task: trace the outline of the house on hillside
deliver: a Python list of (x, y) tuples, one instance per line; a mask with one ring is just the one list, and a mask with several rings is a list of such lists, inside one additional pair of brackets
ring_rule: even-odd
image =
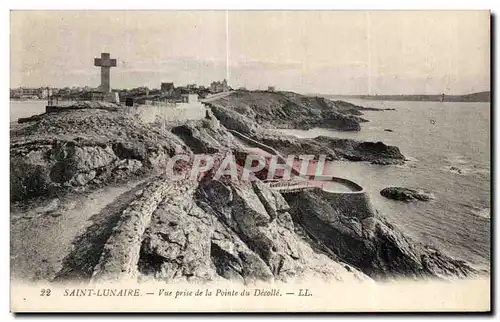
[(173, 82), (162, 82), (161, 85), (161, 91), (162, 95), (169, 96), (173, 96), (173, 95), (175, 91), (175, 87)]
[(213, 93), (217, 93), (229, 91), (230, 89), (229, 87), (226, 79), (225, 78), (222, 82), (218, 81), (215, 81), (211, 83), (210, 88), (210, 92)]

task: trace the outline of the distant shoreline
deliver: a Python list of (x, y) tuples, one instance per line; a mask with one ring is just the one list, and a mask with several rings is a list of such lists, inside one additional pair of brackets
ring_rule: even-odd
[(480, 92), (463, 95), (444, 95), (440, 94), (430, 95), (325, 95), (326, 97), (333, 98), (349, 98), (374, 100), (395, 101), (421, 101), (438, 102), (442, 101), (447, 102), (491, 102), (491, 94), (489, 90), (484, 92)]

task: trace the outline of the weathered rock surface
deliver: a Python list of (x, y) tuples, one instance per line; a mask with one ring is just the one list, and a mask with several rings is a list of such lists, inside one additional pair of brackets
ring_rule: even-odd
[[(289, 92), (236, 91), (230, 95), (217, 100), (210, 104), (215, 115), (225, 127), (244, 133), (250, 133), (251, 128), (247, 125), (243, 129), (243, 124), (257, 124), (265, 128), (283, 128), (310, 129), (316, 127), (332, 128), (345, 131), (357, 131), (361, 130), (360, 123), (368, 121), (358, 116), (362, 113), (356, 105), (349, 104), (349, 108), (339, 107), (332, 101), (319, 97), (311, 97)], [(239, 130), (233, 125), (237, 119)], [(226, 120), (226, 118), (231, 120), (231, 124)]]
[(383, 278), (408, 277), (412, 278), (433, 277), (464, 277), (474, 273), (474, 269), (463, 261), (453, 259), (440, 252), (412, 240), (406, 236), (398, 229), (377, 213), (357, 210), (356, 206), (349, 212), (343, 211), (336, 201), (336, 196), (317, 189), (286, 195), (286, 199), (291, 207), (290, 212), (295, 223), (303, 226), (311, 238), (331, 251), (344, 261), (352, 265), (373, 278)]
[(434, 195), (430, 192), (419, 189), (413, 189), (401, 187), (387, 187), (380, 191), (381, 195), (387, 198), (402, 201), (414, 201), (418, 200), (423, 201), (428, 201), (434, 199)]
[(370, 108), (366, 108), (342, 101), (332, 101), (319, 97), (310, 97), (288, 92), (271, 93), (267, 92), (238, 92), (206, 104), (224, 127), (228, 129), (237, 131), (269, 146), (286, 155), (301, 155), (307, 150), (307, 154), (324, 155), (330, 160), (368, 161), (376, 164), (387, 165), (404, 163), (405, 159), (397, 147), (388, 146), (381, 142), (364, 142), (348, 139), (333, 138), (321, 136), (313, 139), (304, 139), (266, 131), (266, 128), (281, 128), (310, 129), (316, 127), (323, 127), (349, 131), (360, 131), (360, 123), (367, 121), (358, 116), (362, 110), (371, 110)]
[(256, 131), (260, 130), (260, 126), (255, 120), (248, 116), (232, 109), (224, 106), (212, 103), (206, 103), (206, 105), (210, 107), (210, 109), (213, 114), (221, 123), (225, 127), (230, 130), (234, 130), (244, 134), (252, 133)]
[(21, 200), (41, 195), (49, 195), (61, 190), (68, 190), (80, 189), (90, 184), (101, 184), (105, 182), (130, 179), (130, 175), (142, 175), (155, 172), (168, 158), (177, 153), (189, 151), (182, 141), (169, 131), (149, 126), (124, 113), (102, 109), (72, 109), (63, 112), (47, 113), (11, 127), (10, 156), (10, 183), (12, 200)]
[[(74, 248), (57, 277), (61, 280), (78, 277), (84, 280), (115, 278), (125, 275), (136, 278), (156, 278), (167, 282), (227, 279), (248, 283), (257, 280), (286, 280), (313, 276), (350, 282), (373, 278), (410, 277), (460, 277), (475, 273), (468, 265), (412, 241), (381, 216), (373, 213), (370, 204), (356, 200), (351, 203), (332, 199), (334, 195), (318, 190), (290, 194), (285, 198), (259, 180), (247, 181), (216, 180), (210, 173), (200, 181), (173, 181), (167, 177), (156, 177), (113, 200), (100, 211), (98, 218), (73, 244)], [(50, 195), (62, 189), (78, 190), (92, 185), (104, 185), (117, 180), (129, 180), (134, 176), (150, 176), (156, 173), (169, 158), (178, 153), (225, 153), (225, 149), (238, 150), (239, 144), (226, 129), (236, 129), (286, 154), (329, 154), (331, 159), (390, 163), (403, 162), (404, 158), (397, 148), (378, 143), (320, 137), (315, 140), (264, 134), (257, 123), (272, 126), (264, 113), (276, 103), (271, 102), (264, 107), (238, 103), (233, 110), (228, 107), (211, 109), (221, 124), (215, 119), (193, 122), (171, 128), (144, 124), (139, 120), (119, 111), (77, 109), (35, 117), (11, 128), (11, 195), (14, 200)], [(287, 93), (275, 112), (278, 122), (291, 122), (295, 105), (300, 104), (296, 126), (316, 126), (318, 119), (325, 123), (322, 113), (331, 113), (332, 106), (324, 100)], [(37, 209), (44, 213), (59, 213), (60, 204), (55, 201)], [(342, 122), (352, 122), (354, 115), (338, 118)]]
[(138, 269), (137, 264), (139, 260), (139, 253), (142, 241), (142, 237), (146, 228), (150, 225), (151, 217), (153, 213), (172, 189), (172, 185), (166, 184), (160, 178), (152, 181), (135, 195), (137, 198), (133, 201), (123, 210), (119, 220), (111, 235), (104, 246), (98, 263), (94, 268), (92, 276), (94, 280), (118, 279), (127, 278), (136, 278), (138, 274)]
[(468, 276), (476, 272), (464, 262), (453, 259), (435, 250), (411, 240), (385, 219), (373, 211), (370, 204), (364, 200), (353, 199), (351, 204), (336, 199), (335, 195), (317, 189), (284, 196), (271, 190), (262, 181), (238, 182), (210, 179), (204, 180), (197, 186), (191, 181), (169, 181), (156, 177), (124, 209), (116, 226), (102, 248), (102, 253), (92, 275), (94, 279), (113, 279), (127, 277), (143, 279), (160, 279), (166, 282), (203, 282), (224, 279), (246, 283), (277, 280), (286, 281), (307, 276), (349, 282), (373, 279), (386, 279), (403, 277), (416, 278), (448, 278)]
[(283, 280), (314, 275), (318, 277), (346, 281), (367, 280), (366, 276), (348, 265), (333, 260), (326, 255), (315, 252), (308, 243), (295, 233), (294, 224), (288, 212), (288, 205), (281, 195), (272, 191), (262, 183), (238, 182), (224, 182), (217, 180), (207, 180), (194, 190), (187, 184), (178, 184), (152, 214), (151, 223), (144, 234), (139, 263), (139, 269), (144, 275), (168, 281), (207, 281), (221, 278), (244, 282), (259, 280)]
[(51, 213), (55, 212), (59, 207), (60, 201), (59, 203), (59, 199), (55, 198), (47, 202), (33, 209), (33, 212), (40, 214)]
[(292, 155), (311, 154), (317, 156), (322, 155), (326, 155), (328, 160), (366, 161), (378, 164), (401, 164), (405, 162), (405, 158), (397, 147), (393, 146), (389, 146), (381, 142), (365, 142), (349, 139), (345, 139), (320, 136), (313, 139), (299, 138), (292, 136), (275, 133), (261, 132), (253, 135), (252, 138), (274, 148), (279, 151), (284, 155)]
[(224, 126), (221, 126), (218, 120), (214, 118), (211, 120), (206, 119), (198, 121), (188, 121), (186, 124), (172, 128), (171, 132), (178, 136), (195, 154), (210, 153), (216, 153), (230, 149), (237, 150), (242, 148), (242, 146)]

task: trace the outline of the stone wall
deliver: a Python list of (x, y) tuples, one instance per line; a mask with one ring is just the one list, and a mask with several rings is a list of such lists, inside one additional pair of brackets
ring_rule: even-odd
[(363, 191), (361, 192), (335, 193), (324, 191), (320, 192), (322, 198), (323, 198), (329, 202), (331, 206), (344, 215), (349, 217), (353, 217), (357, 218), (361, 220), (370, 217), (374, 215), (374, 211), (368, 193)]
[(198, 102), (192, 103), (180, 103), (175, 106), (177, 107), (152, 105), (142, 105), (131, 107), (122, 107), (127, 112), (136, 115), (141, 118), (143, 122), (150, 123), (155, 121), (158, 119), (170, 122), (184, 122), (190, 120), (199, 120), (205, 118), (206, 114), (206, 108), (202, 103)]

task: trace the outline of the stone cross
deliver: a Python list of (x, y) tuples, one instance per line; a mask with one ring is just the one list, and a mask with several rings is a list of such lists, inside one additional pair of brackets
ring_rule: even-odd
[(94, 66), (101, 67), (101, 90), (106, 93), (107, 93), (111, 92), (110, 83), (110, 68), (112, 67), (116, 67), (117, 65), (116, 59), (110, 59), (110, 54), (108, 53), (101, 53), (101, 58), (95, 58), (94, 61)]

